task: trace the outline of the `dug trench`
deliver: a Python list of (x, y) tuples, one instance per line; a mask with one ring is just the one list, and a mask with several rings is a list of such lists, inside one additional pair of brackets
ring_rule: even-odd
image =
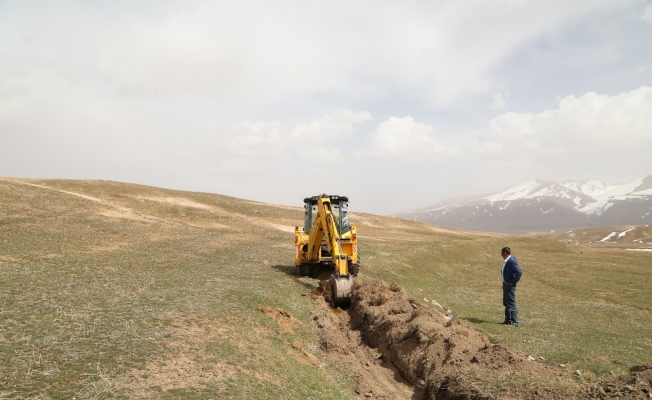
[[(618, 390), (616, 380), (608, 386), (598, 383), (589, 384), (576, 379), (555, 368), (536, 361), (527, 355), (491, 341), (489, 337), (455, 320), (448, 320), (436, 310), (422, 304), (397, 285), (360, 277), (354, 284), (354, 294), (348, 309), (332, 308), (330, 302), (331, 290), (329, 281), (322, 281), (309, 295), (315, 306), (312, 316), (321, 337), (321, 348), (331, 357), (339, 361), (355, 379), (359, 396), (363, 398), (429, 400), (499, 399), (554, 399), (608, 397), (612, 394), (627, 398), (647, 398), (647, 392), (626, 389)], [(652, 366), (643, 366), (636, 376), (652, 375)], [(621, 381), (623, 387), (632, 379)]]

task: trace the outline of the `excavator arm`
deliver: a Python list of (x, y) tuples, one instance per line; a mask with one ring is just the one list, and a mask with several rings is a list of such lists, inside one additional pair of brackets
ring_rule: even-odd
[[(346, 254), (342, 249), (341, 239), (332, 206), (330, 197), (322, 194), (317, 200), (317, 211), (315, 221), (310, 229), (307, 242), (303, 241), (298, 227), (295, 228), (295, 242), (298, 266), (297, 268), (301, 268), (302, 263), (317, 263), (324, 260), (322, 256), (322, 246), (325, 241), (335, 270), (330, 279), (333, 306), (347, 306), (351, 301), (353, 280), (349, 268), (352, 262), (352, 257)], [(350, 235), (355, 241), (355, 228)], [(301, 255), (301, 248), (305, 248), (305, 256)]]
[(324, 236), (326, 244), (331, 254), (337, 276), (349, 276), (349, 271), (348, 267), (350, 259), (342, 250), (340, 241), (340, 237), (332, 210), (330, 198), (321, 196), (318, 200), (318, 209), (316, 221), (309, 233), (309, 246), (308, 259), (311, 261), (319, 259), (319, 254)]

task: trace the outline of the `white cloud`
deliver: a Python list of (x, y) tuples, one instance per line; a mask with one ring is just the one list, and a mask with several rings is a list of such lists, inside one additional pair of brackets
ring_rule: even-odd
[(250, 158), (254, 161), (259, 161), (262, 159), (274, 159), (280, 157), (283, 150), (283, 143), (284, 139), (281, 124), (277, 122), (261, 122), (252, 123), (246, 122), (232, 125), (227, 128), (224, 133), (224, 137), (219, 150), (224, 158), (239, 157)]
[(501, 109), (505, 107), (507, 103), (506, 98), (502, 93), (497, 93), (493, 95), (493, 100), (494, 100), (490, 108), (493, 110), (497, 110)]
[(365, 122), (373, 118), (371, 113), (367, 111), (354, 112), (349, 110), (340, 110), (313, 121), (307, 124), (300, 124), (295, 127), (292, 132), (292, 136), (303, 142), (311, 143), (316, 142), (323, 142), (331, 140), (343, 135), (350, 134), (354, 131), (354, 125)]
[(407, 161), (425, 157), (433, 159), (435, 161), (445, 159), (460, 154), (457, 150), (446, 146), (437, 139), (439, 135), (431, 125), (415, 121), (413, 117), (407, 116), (403, 118), (392, 117), (380, 123), (376, 130), (370, 135), (370, 148), (366, 154), (378, 157), (403, 158)]
[(652, 4), (650, 4), (646, 6), (642, 13), (640, 17), (640, 20), (648, 23), (652, 23)]
[(104, 81), (124, 95), (135, 96), (186, 93), (228, 99), (233, 103), (259, 104), (320, 93), (376, 99), (387, 95), (387, 88), (409, 91), (434, 105), (451, 105), (466, 95), (481, 93), (491, 87), (493, 70), (518, 48), (551, 32), (570, 21), (598, 10), (622, 6), (620, 0), (598, 0), (587, 2), (552, 0), (547, 2), (499, 2), (490, 4), (482, 1), (444, 3), (379, 3), (370, 8), (364, 3), (309, 3), (229, 2), (193, 1), (182, 7), (161, 1), (135, 7), (127, 2), (110, 9), (84, 2), (35, 4), (28, 1), (3, 1), (0, 19), (0, 46), (0, 64), (25, 73), (56, 70), (73, 81), (88, 79)]
[(634, 150), (652, 146), (652, 87), (643, 87), (613, 96), (589, 92), (579, 97), (569, 96), (562, 98), (558, 104), (558, 108), (537, 113), (505, 113), (492, 120), (489, 127), (490, 134), (504, 143), (550, 151), (559, 151), (569, 153), (592, 150), (596, 150), (606, 154), (619, 150)]
[(597, 10), (619, 6), (618, 0), (605, 0), (590, 2), (555, 1), (539, 2), (524, 2), (519, 1), (485, 2), (480, 1), (443, 3), (427, 2), (420, 6), (412, 5), (406, 7), (404, 3), (387, 3), (377, 7), (372, 15), (378, 34), (377, 46), (364, 52), (371, 58), (373, 67), (368, 74), (377, 76), (402, 88), (419, 91), (431, 104), (442, 106), (454, 104), (464, 96), (483, 92), (492, 86), (492, 70), (520, 47), (549, 34), (555, 34), (560, 27), (567, 23)]
[(344, 157), (340, 148), (347, 144), (340, 139), (343, 135), (351, 135), (355, 129), (355, 125), (371, 119), (371, 113), (364, 111), (339, 110), (315, 120), (295, 125), (274, 121), (243, 122), (229, 125), (218, 130), (214, 145), (210, 152), (210, 157), (215, 157), (224, 165), (236, 165), (230, 160), (239, 159), (253, 164), (260, 165), (266, 163), (277, 163), (284, 159), (325, 160), (340, 162)]
[(329, 162), (341, 162), (345, 160), (345, 159), (341, 152), (337, 148), (331, 147), (325, 147), (323, 148), (318, 148), (310, 152), (307, 152), (303, 155), (304, 159), (313, 160), (317, 160)]

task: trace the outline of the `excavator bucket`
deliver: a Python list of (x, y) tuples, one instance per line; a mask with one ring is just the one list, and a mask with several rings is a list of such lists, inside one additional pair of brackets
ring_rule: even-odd
[(330, 281), (332, 291), (333, 307), (346, 307), (351, 303), (353, 280), (350, 275), (345, 277), (338, 277), (337, 278), (335, 274), (331, 276)]

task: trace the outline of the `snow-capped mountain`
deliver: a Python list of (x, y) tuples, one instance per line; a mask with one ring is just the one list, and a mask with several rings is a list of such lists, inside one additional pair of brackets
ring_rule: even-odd
[(560, 185), (572, 190), (585, 194), (592, 197), (598, 196), (608, 192), (618, 187), (618, 185), (612, 185), (606, 184), (600, 181), (587, 179), (584, 179), (576, 182), (572, 181), (565, 181), (560, 183)]
[(484, 195), (445, 200), (430, 206), (404, 212), (394, 216), (439, 225), (471, 230), (502, 232), (520, 232), (582, 227), (633, 224), (645, 224), (652, 219), (652, 175), (622, 185), (613, 185), (595, 180), (565, 181), (558, 183), (537, 180), (514, 186), (507, 189)]

